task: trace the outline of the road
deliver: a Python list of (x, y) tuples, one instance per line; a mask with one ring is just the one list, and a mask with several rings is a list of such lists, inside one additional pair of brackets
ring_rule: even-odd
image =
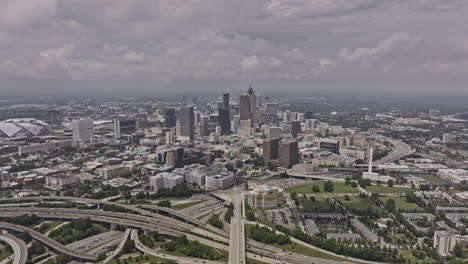
[[(139, 213), (140, 215), (111, 212), (106, 212), (95, 210), (81, 210), (65, 208), (55, 208), (51, 211), (50, 208), (5, 208), (5, 210), (13, 210), (9, 212), (0, 211), (0, 217), (12, 217), (25, 214), (24, 211), (17, 211), (26, 209), (42, 218), (64, 218), (68, 219), (89, 218), (93, 221), (118, 224), (146, 230), (154, 230), (164, 234), (175, 236), (185, 234), (188, 239), (197, 241), (215, 248), (227, 250), (227, 246), (215, 241), (219, 241), (223, 243), (228, 243), (227, 233), (197, 220), (177, 212), (178, 218), (186, 219), (187, 223), (193, 224), (210, 229), (211, 232), (198, 228), (191, 231), (216, 239), (214, 241), (180, 231), (173, 225), (175, 224), (187, 227), (193, 227), (185, 223), (144, 210), (133, 206), (110, 202), (105, 202)], [(330, 260), (310, 257), (287, 251), (280, 251), (276, 248), (251, 240), (247, 240), (247, 247), (250, 252), (246, 254), (249, 258), (260, 259), (264, 262), (273, 263), (277, 263), (278, 260), (296, 264), (310, 264), (311, 262), (318, 263), (335, 264), (340, 262)], [(4, 199), (1, 200), (18, 201), (27, 201), (31, 199), (37, 200), (52, 199), (73, 201), (78, 200), (81, 202), (98, 204), (102, 202), (98, 200), (69, 197), (49, 196), (47, 197), (35, 197)], [(164, 223), (160, 219), (171, 220), (172, 228), (160, 226)], [(160, 207), (149, 205), (138, 205), (144, 208), (159, 210)], [(61, 212), (61, 210), (77, 210), (75, 211)], [(41, 210), (45, 209), (50, 211), (34, 211), (38, 209)], [(163, 208), (164, 212), (168, 212), (168, 208)], [(273, 257), (276, 259), (270, 259), (267, 257)], [(223, 234), (221, 236), (216, 234)], [(106, 215), (111, 214), (111, 216)]]
[(374, 165), (378, 165), (399, 160), (404, 157), (410, 155), (415, 152), (410, 146), (405, 143), (401, 141), (397, 140), (377, 134), (372, 134), (372, 137), (378, 139), (382, 141), (386, 141), (390, 142), (393, 146), (392, 150), (389, 154), (382, 158), (376, 161), (374, 161)]
[(245, 229), (241, 211), (242, 205), (243, 193), (241, 189), (235, 188), (232, 195), (232, 200), (234, 208), (234, 214), (231, 220), (230, 229), (230, 236), (229, 259), (228, 264), (245, 264), (246, 260)]
[(122, 249), (130, 234), (133, 229), (131, 229), (127, 228), (122, 238), (122, 239), (116, 249), (109, 255), (108, 255), (104, 261), (100, 262), (102, 264), (109, 262), (112, 259), (121, 253)]
[(91, 255), (85, 254), (69, 248), (53, 240), (34, 230), (26, 227), (12, 224), (3, 222), (0, 222), (0, 228), (8, 229), (17, 231), (22, 232), (28, 232), (31, 236), (31, 237), (48, 246), (56, 250), (64, 253), (76, 258), (85, 260), (89, 260), (93, 261), (97, 258)]
[(222, 262), (206, 260), (202, 260), (190, 258), (176, 256), (160, 253), (155, 251), (150, 248), (146, 247), (139, 239), (137, 230), (133, 230), (131, 233), (131, 240), (133, 240), (137, 249), (138, 250), (146, 254), (154, 256), (161, 258), (169, 259), (181, 264), (205, 263), (210, 264), (220, 264), (224, 262)]
[(27, 260), (28, 256), (28, 249), (24, 241), (21, 240), (11, 235), (7, 234), (3, 234), (1, 235), (0, 236), (0, 240), (2, 240), (8, 244), (10, 245), (13, 250), (14, 254), (13, 264), (25, 264)]
[(99, 245), (102, 245), (111, 241), (115, 239), (120, 238), (123, 234), (123, 232), (117, 231), (110, 231), (108, 232), (102, 233), (97, 235), (86, 238), (68, 245), (66, 246), (73, 249), (83, 252), (90, 249), (90, 248), (94, 248)]

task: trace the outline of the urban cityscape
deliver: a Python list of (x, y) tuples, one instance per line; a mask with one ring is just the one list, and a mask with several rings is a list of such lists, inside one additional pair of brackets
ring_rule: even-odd
[(452, 0), (141, 0), (0, 0), (0, 264), (415, 264), (468, 264), (468, 40), (467, 33), (468, 1)]
[[(258, 95), (251, 84), (244, 93), (235, 97), (228, 93), (210, 98), (185, 97), (174, 101), (127, 100), (115, 101), (68, 101), (62, 104), (33, 104), (12, 102), (2, 108), (2, 115), (23, 114), (0, 122), (1, 150), (1, 185), (0, 211), (3, 247), (1, 256), (4, 262), (25, 263), (123, 263), (377, 263), (463, 263), (467, 253), (468, 198), (467, 119), (464, 113), (448, 113), (431, 108), (423, 112), (403, 110), (378, 111), (367, 109), (336, 112), (306, 110), (310, 103)], [(314, 101), (315, 108), (329, 103)]]

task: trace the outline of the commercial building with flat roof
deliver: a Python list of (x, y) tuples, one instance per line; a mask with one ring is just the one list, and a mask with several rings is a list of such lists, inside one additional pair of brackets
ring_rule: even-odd
[(248, 203), (251, 207), (256, 208), (262, 208), (264, 209), (277, 207), (283, 203), (283, 189), (277, 187), (273, 187), (265, 185), (262, 185), (249, 192), (248, 197)]

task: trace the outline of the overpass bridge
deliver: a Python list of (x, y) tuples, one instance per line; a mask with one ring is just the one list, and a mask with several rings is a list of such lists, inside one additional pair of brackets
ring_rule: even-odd
[(24, 264), (27, 262), (28, 254), (28, 249), (24, 241), (13, 236), (8, 234), (1, 234), (0, 236), (0, 240), (1, 240), (7, 243), (13, 250), (14, 255), (13, 264)]
[(33, 229), (22, 226), (12, 224), (3, 222), (0, 222), (0, 228), (13, 230), (21, 232), (25, 232), (29, 233), (32, 237), (40, 242), (45, 244), (51, 248), (58, 251), (79, 259), (91, 261), (95, 261), (96, 256), (94, 256), (79, 252), (71, 249), (53, 240), (34, 230)]

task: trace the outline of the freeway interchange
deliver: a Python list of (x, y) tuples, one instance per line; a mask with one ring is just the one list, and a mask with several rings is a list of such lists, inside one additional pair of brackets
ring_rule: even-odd
[[(155, 231), (172, 237), (186, 235), (189, 240), (195, 240), (212, 247), (230, 252), (229, 263), (244, 264), (247, 258), (255, 259), (274, 264), (279, 263), (308, 264), (312, 263), (323, 264), (336, 264), (345, 262), (331, 260), (312, 257), (283, 250), (245, 238), (244, 223), (240, 210), (242, 199), (237, 191), (234, 196), (236, 207), (230, 233), (213, 227), (173, 209), (150, 205), (130, 205), (107, 201), (73, 197), (53, 196), (15, 198), (1, 199), (4, 203), (9, 202), (8, 206), (4, 206), (0, 212), (0, 217), (7, 218), (29, 214), (33, 214), (45, 219), (69, 219), (88, 218), (92, 221), (111, 224), (111, 226), (122, 225), (134, 230), (131, 237), (135, 237), (136, 230)], [(63, 245), (38, 232), (26, 227), (0, 222), (0, 228), (28, 232), (35, 239), (55, 250), (85, 261), (95, 261), (97, 256), (80, 252)], [(32, 207), (23, 207), (24, 203), (33, 201), (65, 201), (98, 205), (105, 204), (118, 206), (127, 210), (129, 212), (118, 212), (86, 209), (64, 208)], [(144, 253), (157, 256), (156, 252), (149, 251), (140, 244), (138, 250)], [(118, 254), (123, 245), (123, 241), (115, 252), (111, 253), (110, 259)], [(124, 237), (128, 237), (130, 232), (128, 228)], [(166, 258), (171, 259), (172, 256), (166, 254)], [(186, 263), (186, 259), (179, 263)]]

